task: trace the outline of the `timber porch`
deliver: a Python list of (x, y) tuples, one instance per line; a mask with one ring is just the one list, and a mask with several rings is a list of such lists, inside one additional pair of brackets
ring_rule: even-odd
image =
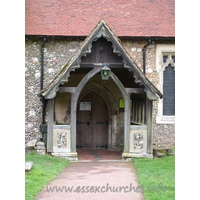
[[(84, 152), (89, 153), (85, 158), (94, 157), (101, 159), (104, 155), (108, 158), (114, 156), (118, 159), (118, 154), (112, 152), (120, 152), (122, 158), (143, 157), (153, 158), (152, 139), (152, 102), (163, 97), (160, 92), (146, 77), (132, 60), (125, 50), (117, 37), (102, 19), (85, 41), (81, 47), (66, 65), (61, 70), (47, 87), (42, 90), (40, 94), (47, 101), (47, 141), (47, 151), (54, 156), (60, 156), (68, 158), (70, 160), (76, 160), (85, 156)], [(102, 72), (103, 66), (110, 70), (108, 79), (104, 82)], [(110, 154), (104, 154), (98, 153), (104, 151)]]

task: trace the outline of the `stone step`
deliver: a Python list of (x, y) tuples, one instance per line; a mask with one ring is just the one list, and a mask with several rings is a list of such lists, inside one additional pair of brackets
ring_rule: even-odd
[(156, 147), (158, 148), (154, 148), (153, 151), (153, 156), (156, 157), (160, 158), (166, 156), (172, 156), (176, 154), (174, 153), (172, 148)]
[(159, 152), (157, 152), (157, 157), (161, 158), (162, 157), (166, 156), (166, 155)]
[(160, 155), (164, 153), (163, 150), (157, 149), (153, 149), (153, 156), (158, 157), (158, 155)]
[(170, 148), (166, 150), (168, 153), (173, 153), (173, 149), (171, 148)]
[(166, 155), (171, 156), (175, 155), (175, 153), (169, 153)]

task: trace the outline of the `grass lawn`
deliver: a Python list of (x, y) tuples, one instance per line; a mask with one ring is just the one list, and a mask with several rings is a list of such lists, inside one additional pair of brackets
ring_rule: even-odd
[(33, 166), (30, 172), (25, 172), (25, 199), (27, 200), (31, 200), (35, 199), (36, 195), (44, 188), (47, 183), (56, 178), (56, 175), (60, 173), (68, 163), (68, 160), (63, 158), (62, 159), (49, 156), (50, 155), (38, 155), (35, 153), (27, 154), (26, 152), (25, 156), (25, 160), (26, 162), (31, 161), (33, 162)]
[[(166, 157), (154, 159), (149, 159), (145, 158), (141, 159), (134, 159), (133, 161), (135, 165), (137, 171), (138, 179), (139, 182), (141, 187), (143, 187), (144, 191), (145, 200), (174, 200), (175, 198), (175, 156), (169, 156), (171, 157)], [(153, 188), (156, 187), (157, 191), (158, 191), (159, 188), (159, 192), (156, 192)], [(159, 183), (162, 188), (160, 190), (159, 187), (158, 189)], [(166, 192), (162, 192), (162, 190), (164, 191)]]

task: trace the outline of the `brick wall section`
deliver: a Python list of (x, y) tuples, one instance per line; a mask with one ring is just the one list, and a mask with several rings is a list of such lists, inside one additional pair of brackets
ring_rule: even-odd
[[(40, 124), (42, 120), (41, 111), (42, 109), (40, 100), (37, 96), (40, 90), (40, 77), (41, 55), (40, 49), (43, 41), (40, 39), (27, 39), (25, 45), (25, 83), (26, 81), (25, 90), (25, 96), (26, 100), (25, 109), (25, 142), (35, 138), (41, 137), (40, 128)], [(66, 63), (80, 46), (82, 44), (82, 40), (76, 39), (72, 40), (62, 39), (48, 39), (44, 47), (44, 87), (48, 84)], [(169, 124), (156, 124), (157, 107), (157, 102), (153, 102), (153, 143), (157, 145), (164, 145), (175, 146), (175, 125)], [(146, 53), (146, 74), (150, 81), (157, 87), (159, 86), (159, 75), (156, 69), (155, 60), (156, 44), (151, 44), (153, 45), (148, 46)], [(121, 41), (123, 45), (133, 59), (136, 64), (143, 70), (143, 54), (142, 50), (143, 46), (148, 42), (146, 41), (122, 40)]]

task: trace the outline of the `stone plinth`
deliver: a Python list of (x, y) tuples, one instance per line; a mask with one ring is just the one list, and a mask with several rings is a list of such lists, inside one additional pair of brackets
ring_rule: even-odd
[(45, 143), (41, 142), (38, 142), (36, 145), (36, 153), (40, 155), (42, 155), (46, 154), (46, 152)]

